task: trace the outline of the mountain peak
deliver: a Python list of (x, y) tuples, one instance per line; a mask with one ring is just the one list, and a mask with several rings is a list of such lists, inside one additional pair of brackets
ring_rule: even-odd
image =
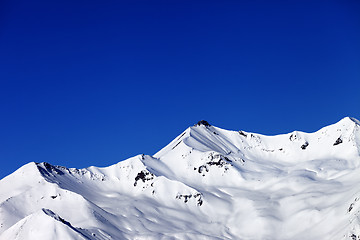
[(350, 117), (344, 117), (339, 121), (334, 124), (324, 127), (325, 128), (331, 128), (342, 129), (346, 131), (352, 131), (358, 126), (360, 126), (360, 121), (354, 118)]
[(345, 117), (349, 119), (358, 125), (360, 125), (360, 121), (352, 117)]
[(201, 120), (196, 124), (193, 126), (201, 126), (202, 125), (208, 127), (212, 125), (207, 122), (208, 121), (203, 120)]
[(352, 117), (345, 117), (341, 119), (338, 123), (345, 124), (354, 124), (354, 123), (358, 125), (360, 125), (360, 121)]

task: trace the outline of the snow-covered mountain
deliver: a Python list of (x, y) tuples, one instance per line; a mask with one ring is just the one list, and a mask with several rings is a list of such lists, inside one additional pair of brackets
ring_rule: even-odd
[(84, 169), (67, 168), (46, 163), (29, 163), (0, 181), (0, 239), (285, 239), (360, 239), (360, 121), (347, 117), (335, 124), (323, 128), (314, 133), (295, 132), (274, 136), (268, 136), (242, 131), (229, 131), (212, 126), (204, 120), (187, 129), (166, 146), (153, 156), (139, 155), (105, 168), (91, 167)]

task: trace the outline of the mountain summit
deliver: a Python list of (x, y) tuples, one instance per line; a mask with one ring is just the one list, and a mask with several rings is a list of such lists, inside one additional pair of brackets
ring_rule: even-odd
[(360, 178), (360, 121), (347, 117), (332, 125), (323, 128), (313, 133), (295, 131), (287, 134), (268, 136), (242, 131), (231, 131), (218, 128), (203, 120), (186, 130), (153, 156), (139, 155), (105, 168), (91, 167), (83, 169), (68, 168), (47, 163), (29, 163), (0, 181), (0, 239), (285, 239), (360, 239), (360, 189), (358, 185)]

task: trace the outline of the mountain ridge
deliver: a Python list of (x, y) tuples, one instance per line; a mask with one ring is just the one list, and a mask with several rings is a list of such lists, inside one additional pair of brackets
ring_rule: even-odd
[(80, 169), (55, 166), (48, 163), (28, 163), (0, 181), (0, 239), (17, 239), (31, 239), (32, 232), (36, 231), (41, 234), (36, 222), (41, 220), (49, 223), (42, 239), (62, 238), (52, 233), (57, 232), (74, 239), (287, 239), (312, 239), (316, 237), (324, 239), (349, 239), (360, 238), (360, 221), (356, 219), (360, 211), (360, 190), (356, 186), (360, 169), (360, 127), (358, 120), (347, 117), (334, 124), (324, 127), (313, 133), (294, 131), (290, 133), (270, 136), (242, 131), (225, 130), (211, 125), (203, 120), (184, 131), (166, 146), (152, 156), (141, 154), (105, 168), (91, 167)]

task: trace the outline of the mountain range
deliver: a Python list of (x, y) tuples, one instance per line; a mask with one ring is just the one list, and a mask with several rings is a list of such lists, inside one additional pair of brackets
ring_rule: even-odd
[(360, 122), (354, 118), (346, 117), (313, 133), (296, 131), (286, 134), (267, 136), (251, 132), (225, 130), (211, 125), (203, 120), (188, 128), (155, 155), (139, 155), (104, 168), (94, 167), (80, 169), (55, 166), (45, 162), (40, 163), (30, 162), (0, 181), (0, 239), (206, 239), (279, 239), (283, 240), (326, 239), (360, 239)]

